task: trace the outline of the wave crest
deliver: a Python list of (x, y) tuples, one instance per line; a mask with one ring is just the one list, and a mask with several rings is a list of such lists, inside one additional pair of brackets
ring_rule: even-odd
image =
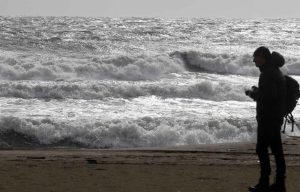
[(85, 124), (81, 121), (68, 123), (64, 122), (55, 121), (51, 119), (42, 119), (38, 120), (28, 119), (22, 119), (10, 116), (0, 118), (0, 146), (3, 147), (55, 147), (68, 147), (72, 146), (94, 148), (109, 148), (148, 147), (158, 147), (191, 144), (199, 144), (247, 141), (253, 140), (255, 131), (255, 120), (229, 119), (201, 121), (201, 119), (189, 119), (187, 120), (181, 119), (159, 118), (145, 117), (137, 119), (123, 119), (97, 122)]
[(12, 97), (28, 99), (34, 98), (43, 99), (82, 99), (86, 100), (95, 99), (103, 99), (111, 97), (114, 98), (134, 98), (142, 96), (157, 96), (165, 98), (199, 98), (208, 100), (219, 101), (231, 100), (242, 101), (249, 101), (249, 98), (245, 96), (242, 85), (238, 85), (221, 82), (214, 82), (206, 80), (202, 80), (198, 83), (180, 85), (176, 84), (168, 84), (163, 82), (153, 83), (111, 82), (97, 82), (93, 81), (73, 82), (41, 82), (37, 83), (33, 82), (12, 82), (0, 83), (0, 97)]
[(39, 58), (38, 56), (23, 59), (8, 57), (0, 57), (0, 79), (5, 80), (51, 80), (64, 79), (68, 80), (73, 79), (98, 80), (108, 79), (125, 80), (135, 81), (144, 80), (155, 80), (172, 73), (181, 72), (185, 70), (181, 60), (177, 58), (172, 58), (167, 55), (160, 55), (152, 56), (140, 55), (142, 56), (134, 57), (122, 56), (110, 58), (98, 58), (96, 57), (80, 59), (72, 58), (64, 59), (52, 58), (47, 61), (46, 62), (44, 57)]
[[(191, 71), (198, 71), (210, 73), (229, 74), (241, 75), (252, 76), (258, 76), (260, 72), (254, 65), (252, 55), (248, 54), (238, 55), (240, 56), (229, 54), (221, 54), (205, 53), (194, 51), (190, 51), (182, 52), (176, 51), (172, 53), (169, 56), (181, 58), (185, 64), (187, 69)], [(281, 68), (284, 73), (292, 75), (300, 75), (300, 59), (298, 58), (286, 57), (286, 64)]]
[[(87, 57), (73, 58), (68, 57), (64, 58), (59, 58), (55, 55), (43, 56), (14, 56), (0, 56), (0, 79), (5, 80), (68, 80), (80, 79), (85, 80), (100, 80), (107, 79), (137, 81), (146, 80), (157, 80), (168, 76), (172, 73), (183, 73), (187, 71), (224, 74), (229, 74), (249, 76), (259, 76), (259, 71), (254, 65), (252, 61), (252, 56), (248, 54), (240, 55), (205, 53), (194, 51), (176, 51), (170, 54), (152, 55), (126, 56), (118, 56), (105, 58), (92, 56)], [(294, 75), (300, 75), (300, 59), (287, 57), (286, 60), (286, 65), (282, 68), (284, 72)]]
[(229, 74), (246, 75), (257, 76), (259, 73), (258, 69), (254, 67), (251, 56), (246, 54), (247, 55), (236, 56), (228, 54), (221, 54), (203, 53), (195, 51), (190, 51), (186, 52), (174, 52), (170, 55), (173, 56), (180, 57), (186, 65), (187, 69), (194, 71), (200, 71), (212, 73)]

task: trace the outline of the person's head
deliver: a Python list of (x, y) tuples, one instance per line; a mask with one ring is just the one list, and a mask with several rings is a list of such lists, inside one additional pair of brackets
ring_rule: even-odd
[(269, 61), (271, 57), (271, 53), (269, 49), (263, 46), (258, 48), (257, 48), (253, 54), (253, 62), (255, 63), (256, 67), (264, 67)]

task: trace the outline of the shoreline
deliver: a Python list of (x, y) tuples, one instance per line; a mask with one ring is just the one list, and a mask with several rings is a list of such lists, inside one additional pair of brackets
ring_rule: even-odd
[[(225, 144), (199, 145), (180, 146), (161, 148), (99, 149), (80, 149), (62, 148), (40, 149), (36, 148), (30, 149), (0, 149), (0, 177), (1, 175), (0, 191), (5, 191), (9, 192), (16, 191), (32, 192), (37, 191), (106, 191), (110, 192), (129, 191), (139, 191), (144, 192), (149, 191), (161, 191), (188, 192), (192, 191), (215, 192), (231, 189), (231, 191), (247, 191), (247, 187), (256, 183), (259, 171), (258, 163), (254, 143), (229, 143)], [(300, 175), (300, 138), (289, 138), (283, 140), (285, 155), (287, 163), (287, 188), (289, 192), (296, 192), (300, 186), (298, 179)], [(274, 168), (274, 161), (272, 156), (272, 168)]]

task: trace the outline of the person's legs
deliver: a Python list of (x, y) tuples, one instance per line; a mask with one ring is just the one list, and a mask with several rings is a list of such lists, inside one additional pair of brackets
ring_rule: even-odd
[(256, 147), (256, 152), (258, 156), (260, 164), (260, 178), (259, 183), (268, 184), (269, 182), (269, 176), (271, 172), (270, 160), (269, 157), (268, 150), (268, 146), (267, 142), (262, 141), (258, 141)]
[(269, 143), (267, 132), (268, 134), (266, 125), (267, 126), (268, 125), (263, 122), (258, 122), (257, 137), (256, 153), (257, 153), (260, 163), (260, 178), (258, 184), (253, 187), (249, 187), (249, 191), (254, 192), (269, 192), (269, 176), (271, 172), (271, 168), (270, 163), (268, 151)]
[(270, 161), (268, 151), (269, 144), (268, 131), (268, 125), (264, 122), (258, 122), (257, 139), (256, 152), (258, 156), (260, 164), (260, 181), (268, 182), (271, 171)]
[(275, 158), (276, 166), (276, 177), (280, 178), (284, 178), (285, 176), (286, 167), (285, 162), (283, 151), (282, 143), (280, 133), (274, 139), (271, 143), (271, 149), (273, 154)]
[(286, 167), (283, 150), (281, 136), (280, 130), (281, 126), (281, 124), (276, 124), (278, 125), (274, 125), (274, 131), (272, 135), (270, 146), (275, 159), (276, 165), (276, 177), (275, 182), (272, 186), (280, 191), (285, 191), (285, 179)]

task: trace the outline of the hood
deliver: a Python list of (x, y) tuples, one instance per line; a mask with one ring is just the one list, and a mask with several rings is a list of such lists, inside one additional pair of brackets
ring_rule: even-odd
[(273, 51), (271, 55), (271, 61), (272, 65), (273, 65), (280, 68), (281, 67), (285, 64), (285, 60), (284, 58), (280, 53)]

